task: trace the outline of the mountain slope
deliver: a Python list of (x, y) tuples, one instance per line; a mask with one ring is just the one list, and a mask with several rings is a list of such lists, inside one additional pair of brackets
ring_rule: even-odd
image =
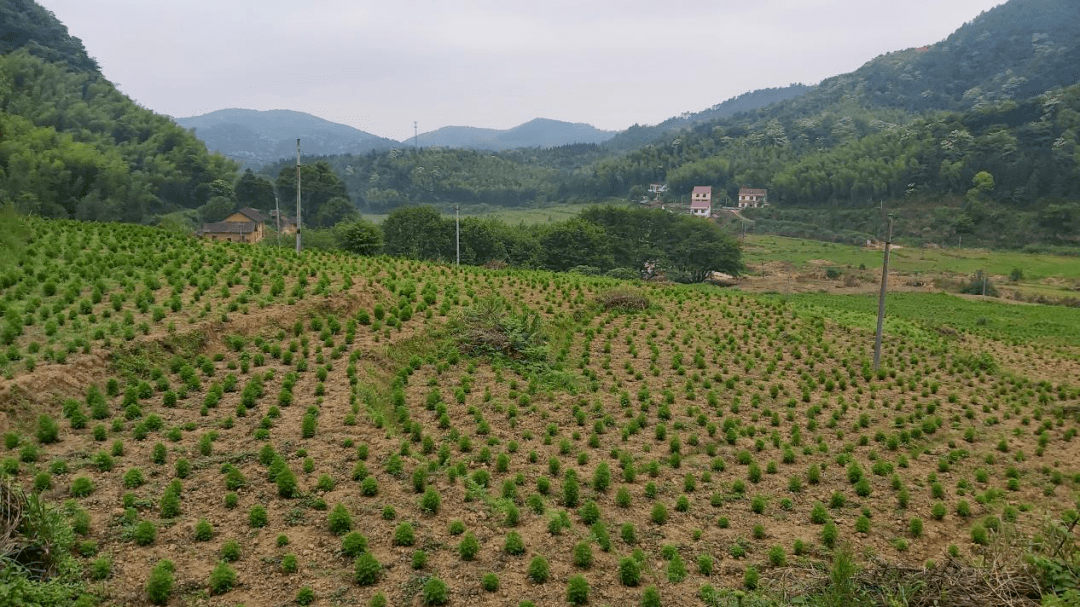
[(704, 122), (733, 116), (740, 113), (760, 109), (775, 103), (795, 98), (811, 91), (814, 87), (801, 84), (793, 84), (785, 87), (761, 89), (748, 92), (729, 99), (700, 112), (688, 112), (676, 117), (670, 118), (656, 125), (649, 126), (635, 125), (618, 134), (606, 143), (606, 147), (621, 150), (633, 149), (657, 139), (669, 132)]
[(0, 59), (0, 192), (0, 205), (12, 202), (19, 211), (51, 217), (69, 217), (105, 221), (148, 222), (175, 210), (197, 208), (208, 201), (215, 180), (235, 181), (235, 166), (223, 157), (208, 154), (203, 143), (165, 117), (138, 106), (101, 75), (79, 40), (68, 35), (66, 27), (40, 5), (28, 0), (10, 0), (0, 3), (3, 31)]
[(419, 135), (419, 144), (425, 147), (443, 147), (476, 149), (500, 151), (525, 147), (536, 147), (547, 148), (579, 143), (601, 143), (611, 138), (616, 133), (601, 130), (585, 123), (574, 123), (542, 118), (538, 118), (507, 130), (451, 126)]
[(212, 150), (223, 154), (248, 166), (270, 163), (295, 154), (296, 138), (302, 139), (303, 154), (315, 156), (366, 153), (372, 150), (393, 148), (399, 144), (395, 141), (377, 136), (346, 125), (336, 123), (305, 113), (288, 110), (263, 111), (233, 108), (215, 111), (203, 115), (176, 119), (181, 126), (195, 130), (195, 134)]

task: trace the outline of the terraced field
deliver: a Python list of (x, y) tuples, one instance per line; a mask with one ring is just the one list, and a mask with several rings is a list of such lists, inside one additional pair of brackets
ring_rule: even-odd
[[(7, 483), (29, 496), (59, 509), (76, 534), (43, 557), (24, 550), (26, 566), (60, 571), (49, 591), (71, 600), (85, 592), (106, 604), (315, 605), (559, 605), (735, 605), (737, 589), (762, 605), (812, 590), (836, 555), (852, 554), (859, 565), (983, 567), (1007, 545), (1041, 555), (1054, 537), (1075, 545), (1071, 533), (1051, 524), (1074, 505), (1080, 476), (1076, 337), (1052, 327), (1080, 326), (1077, 310), (1012, 305), (1009, 315), (1037, 309), (1029, 330), (999, 328), (1001, 306), (972, 309), (943, 296), (906, 295), (889, 327), (881, 371), (871, 369), (872, 318), (862, 304), (816, 296), (752, 296), (711, 288), (627, 283), (568, 274), (485, 270), (417, 262), (198, 242), (150, 228), (29, 220), (26, 245), (0, 272), (4, 319), (4, 441), (0, 463)], [(7, 588), (31, 593), (7, 568), (0, 578)], [(24, 527), (15, 544), (47, 545)]]

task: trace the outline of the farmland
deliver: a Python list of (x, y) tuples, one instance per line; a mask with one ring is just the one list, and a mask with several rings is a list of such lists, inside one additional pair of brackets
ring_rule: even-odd
[(1069, 538), (1048, 524), (1074, 506), (1080, 477), (1077, 309), (964, 301), (944, 294), (894, 296), (880, 371), (871, 369), (872, 301), (857, 296), (749, 294), (695, 286), (638, 284), (572, 274), (480, 269), (405, 260), (200, 242), (152, 228), (29, 219), (22, 226), (20, 247), (1, 265), (4, 433), (0, 464), (7, 482), (59, 509), (74, 532), (55, 553), (32, 562), (85, 584), (51, 587), (51, 593), (93, 593), (106, 604), (321, 605), (520, 604), (735, 605), (734, 590), (769, 592), (753, 597), (767, 604), (850, 551), (861, 567), (886, 562), (918, 569), (930, 562), (977, 568), (1007, 544), (1043, 555), (1027, 538)]

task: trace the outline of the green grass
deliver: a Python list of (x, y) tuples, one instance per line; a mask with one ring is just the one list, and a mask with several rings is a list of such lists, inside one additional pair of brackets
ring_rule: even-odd
[[(1008, 275), (1015, 268), (1022, 269), (1025, 281), (1035, 281), (1050, 277), (1060, 277), (1066, 280), (1080, 280), (1080, 257), (1044, 254), (1033, 254), (1016, 251), (992, 251), (984, 249), (928, 249), (895, 247), (891, 254), (890, 266), (893, 271), (909, 273), (925, 272), (940, 272), (960, 274), (972, 274), (981, 269), (993, 275)], [(774, 236), (748, 235), (745, 242), (744, 259), (752, 272), (755, 264), (774, 261), (787, 261), (804, 268), (810, 260), (824, 260), (832, 262), (839, 267), (864, 265), (869, 269), (881, 268), (882, 251), (840, 244)]]
[[(497, 219), (511, 225), (523, 224), (532, 225), (561, 222), (575, 217), (589, 207), (600, 205), (625, 205), (626, 201), (622, 199), (613, 199), (596, 202), (552, 204), (546, 206), (528, 207), (496, 207), (484, 204), (472, 205), (463, 205), (460, 213), (463, 218), (467, 216)], [(364, 219), (380, 224), (388, 215), (384, 214), (364, 214)], [(442, 211), (448, 215), (453, 215), (452, 208), (443, 207)]]
[[(947, 294), (893, 293), (887, 297), (886, 319), (892, 326), (887, 325), (887, 330), (901, 328), (894, 323), (900, 320), (928, 330), (945, 327), (998, 340), (1017, 343), (1044, 343), (1080, 348), (1080, 309), (1052, 306), (1011, 304), (991, 301), (974, 301)], [(858, 326), (873, 331), (876, 323), (877, 295), (849, 295), (801, 294), (778, 296), (797, 309), (821, 314), (830, 319), (851, 326)]]

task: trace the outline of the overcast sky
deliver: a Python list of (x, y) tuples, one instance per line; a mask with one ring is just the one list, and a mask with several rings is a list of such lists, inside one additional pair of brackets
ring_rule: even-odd
[(298, 110), (397, 140), (412, 137), (414, 119), (422, 132), (449, 125), (509, 128), (537, 117), (587, 123), (610, 130), (655, 123), (684, 112), (700, 110), (747, 91), (799, 82), (809, 84), (855, 69), (881, 53), (935, 43), (1001, 0), (474, 0), (37, 0), (56, 15), (98, 61), (105, 76), (138, 103), (160, 113), (184, 118), (228, 107)]

